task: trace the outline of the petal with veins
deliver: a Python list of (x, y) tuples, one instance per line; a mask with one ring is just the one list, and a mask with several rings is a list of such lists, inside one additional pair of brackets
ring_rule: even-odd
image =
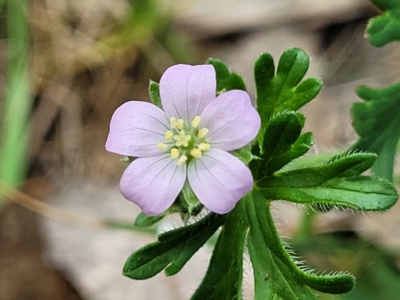
[(165, 134), (169, 127), (169, 122), (163, 111), (154, 105), (146, 102), (134, 101), (129, 101), (120, 106), (113, 114), (110, 124), (110, 131), (106, 143), (106, 150), (117, 154), (138, 157), (156, 155), (166, 151), (157, 147), (157, 143), (165, 141)]
[(150, 216), (154, 216), (163, 213), (171, 206), (182, 189), (186, 178), (186, 165), (178, 166), (175, 161), (167, 154), (160, 155), (136, 159), (129, 165), (123, 174), (120, 183), (120, 189), (125, 198), (137, 204), (141, 208), (143, 212)]
[(214, 67), (211, 65), (201, 65), (197, 66), (183, 65), (174, 65), (165, 71), (160, 80), (160, 95), (163, 107), (168, 117), (173, 117), (182, 119), (186, 124), (190, 124), (194, 117), (200, 114), (207, 105), (215, 99), (216, 91), (216, 77)]
[(219, 96), (205, 108), (201, 116), (202, 126), (208, 128), (207, 139), (208, 143), (213, 147), (227, 151), (238, 149), (246, 145), (254, 139), (258, 133), (261, 123), (260, 117), (257, 111), (252, 105), (250, 97), (246, 92), (238, 90), (233, 90), (224, 93)]
[(201, 158), (191, 160), (188, 167), (188, 177), (189, 183), (193, 191), (203, 205), (211, 211), (220, 214), (224, 214), (232, 210), (238, 201), (246, 194), (250, 191), (253, 185), (253, 179), (250, 171), (242, 162), (232, 155), (222, 150), (216, 149), (211, 149), (205, 152)]

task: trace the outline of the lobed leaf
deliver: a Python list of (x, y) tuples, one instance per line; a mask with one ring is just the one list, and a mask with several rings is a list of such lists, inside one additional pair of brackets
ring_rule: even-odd
[(231, 90), (242, 90), (246, 91), (245, 84), (241, 76), (235, 73), (231, 73), (227, 67), (222, 61), (218, 59), (214, 59), (210, 58), (207, 63), (212, 65), (215, 69), (216, 73), (217, 85), (217, 94), (223, 93), (223, 92)]
[(370, 20), (366, 30), (368, 39), (373, 46), (377, 47), (381, 47), (391, 42), (400, 40), (400, 2), (396, 0), (371, 0), (372, 3), (382, 10), (385, 11), (382, 15), (375, 17)]
[(354, 277), (348, 274), (326, 275), (316, 275), (303, 271), (288, 253), (281, 241), (274, 225), (270, 211), (269, 205), (265, 198), (255, 190), (254, 190), (245, 197), (247, 215), (250, 226), (250, 230), (248, 236), (248, 241), (250, 257), (254, 269), (255, 285), (255, 300), (290, 299), (317, 299), (315, 295), (307, 286), (311, 287), (321, 292), (337, 294), (349, 292), (354, 286), (355, 282)]
[(397, 192), (390, 182), (383, 179), (366, 176), (357, 176), (372, 165), (376, 157), (374, 154), (362, 153), (355, 153), (343, 157), (339, 157), (328, 163), (319, 167), (307, 168), (278, 173), (273, 176), (267, 177), (258, 183), (261, 193), (266, 199), (273, 200), (286, 200), (298, 203), (330, 205), (346, 208), (373, 211), (382, 211), (388, 209), (396, 203), (398, 196)]
[(161, 234), (156, 242), (147, 245), (136, 251), (130, 255), (123, 268), (123, 274), (129, 278), (141, 280), (151, 278), (166, 268), (165, 272), (167, 276), (173, 275), (180, 271), (186, 263), (194, 254), (215, 232), (224, 222), (225, 216), (211, 213), (207, 216), (196, 223)]
[(332, 268), (351, 269), (357, 279), (357, 284), (352, 292), (333, 298), (355, 300), (376, 299), (397, 300), (400, 292), (400, 285), (396, 284), (400, 281), (400, 274), (399, 269), (396, 263), (397, 258), (396, 251), (388, 250), (380, 247), (369, 240), (363, 239), (353, 232), (344, 231), (346, 232), (335, 232), (320, 234), (299, 240), (293, 240), (293, 244), (298, 251), (309, 257), (318, 256), (320, 262), (318, 263), (319, 267)]
[(257, 105), (262, 121), (262, 129), (259, 136), (259, 141), (261, 141), (268, 122), (272, 115), (285, 110), (296, 110), (303, 106), (316, 97), (322, 87), (321, 79), (311, 78), (301, 82), (307, 71), (309, 66), (309, 60), (308, 56), (303, 50), (296, 48), (292, 48), (285, 51), (282, 55), (279, 61), (276, 73), (273, 59), (271, 55), (267, 53), (261, 54), (254, 64), (254, 73), (257, 95)]
[(383, 89), (374, 89), (364, 86), (360, 86), (357, 91), (358, 96), (364, 100), (364, 103), (354, 103), (351, 109), (354, 128), (360, 137), (352, 149), (374, 152), (378, 154), (378, 158), (372, 170), (377, 175), (392, 181), (394, 162), (394, 158), (396, 149), (400, 136), (400, 83)]
[(243, 254), (248, 225), (245, 209), (245, 204), (242, 199), (236, 206), (227, 216), (225, 223), (214, 248), (210, 263), (207, 272), (200, 285), (191, 299), (194, 300), (221, 300), (242, 299), (241, 295), (243, 272)]
[(257, 170), (254, 177), (257, 180), (266, 176), (270, 175), (295, 159), (306, 153), (310, 148), (313, 142), (313, 137), (310, 132), (300, 135), (304, 122), (304, 116), (298, 113), (291, 111), (284, 111), (279, 113), (278, 113), (271, 118), (267, 125), (263, 139), (263, 147), (259, 154), (260, 160), (255, 161), (251, 166), (253, 170)]

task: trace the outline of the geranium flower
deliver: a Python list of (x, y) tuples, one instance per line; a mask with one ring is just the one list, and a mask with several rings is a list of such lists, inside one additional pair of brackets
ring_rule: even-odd
[(136, 157), (123, 173), (120, 183), (120, 189), (124, 197), (140, 206), (143, 212), (151, 216), (161, 214), (171, 206), (183, 187), (186, 180), (201, 203), (210, 211), (221, 214), (229, 212), (242, 197), (250, 191), (253, 185), (253, 178), (247, 166), (229, 152), (243, 147), (255, 138), (260, 127), (260, 117), (252, 105), (250, 97), (246, 92), (239, 90), (228, 91), (216, 97), (216, 74), (212, 65), (191, 66), (187, 65), (175, 65), (166, 70), (159, 83), (161, 101), (163, 110), (150, 103), (137, 101), (129, 101), (119, 107), (112, 116), (106, 149), (117, 154)]

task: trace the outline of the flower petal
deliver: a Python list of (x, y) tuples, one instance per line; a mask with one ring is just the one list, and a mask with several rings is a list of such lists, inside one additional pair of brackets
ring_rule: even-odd
[(252, 105), (250, 97), (246, 92), (238, 90), (234, 90), (223, 93), (219, 96), (205, 108), (201, 116), (201, 127), (208, 127), (207, 142), (213, 147), (227, 151), (230, 151), (241, 148), (253, 140), (258, 133), (261, 123), (260, 117), (257, 111)]
[(120, 189), (125, 198), (135, 203), (141, 208), (143, 212), (150, 216), (154, 216), (162, 213), (170, 207), (182, 189), (186, 178), (186, 165), (177, 166), (176, 160), (165, 154), (149, 157), (139, 158), (131, 163), (124, 172), (120, 182)]
[(216, 91), (216, 76), (214, 68), (212, 65), (201, 65), (197, 66), (183, 65), (174, 65), (166, 70), (160, 80), (160, 95), (163, 107), (168, 117), (182, 118), (187, 125), (196, 115), (200, 115), (203, 110), (209, 103), (215, 99)]
[(106, 150), (117, 154), (138, 157), (156, 155), (166, 151), (157, 147), (157, 143), (165, 140), (164, 133), (168, 130), (169, 122), (163, 111), (154, 105), (146, 102), (134, 101), (123, 103), (113, 114), (110, 124), (110, 131), (106, 143)]
[(232, 210), (238, 201), (246, 194), (250, 191), (253, 186), (253, 180), (251, 172), (242, 162), (232, 155), (224, 151), (217, 149), (212, 149), (204, 153), (200, 159), (192, 159), (188, 168), (188, 177), (189, 183), (193, 191), (203, 205), (211, 211), (220, 214), (224, 214)]

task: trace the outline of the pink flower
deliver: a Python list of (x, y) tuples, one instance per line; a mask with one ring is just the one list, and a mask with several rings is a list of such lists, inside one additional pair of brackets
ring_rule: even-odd
[(106, 150), (122, 155), (137, 157), (126, 169), (120, 181), (120, 189), (125, 198), (137, 204), (146, 214), (151, 216), (161, 214), (171, 206), (182, 189), (186, 179), (201, 203), (210, 211), (221, 214), (229, 212), (242, 197), (250, 191), (253, 185), (253, 178), (247, 166), (229, 152), (244, 147), (256, 137), (261, 123), (259, 115), (252, 105), (250, 97), (246, 92), (239, 90), (228, 91), (216, 97), (216, 74), (212, 65), (191, 66), (187, 65), (175, 65), (166, 70), (160, 81), (160, 94), (163, 110), (150, 103), (137, 101), (129, 101), (118, 108), (111, 119), (110, 130), (106, 144)]

